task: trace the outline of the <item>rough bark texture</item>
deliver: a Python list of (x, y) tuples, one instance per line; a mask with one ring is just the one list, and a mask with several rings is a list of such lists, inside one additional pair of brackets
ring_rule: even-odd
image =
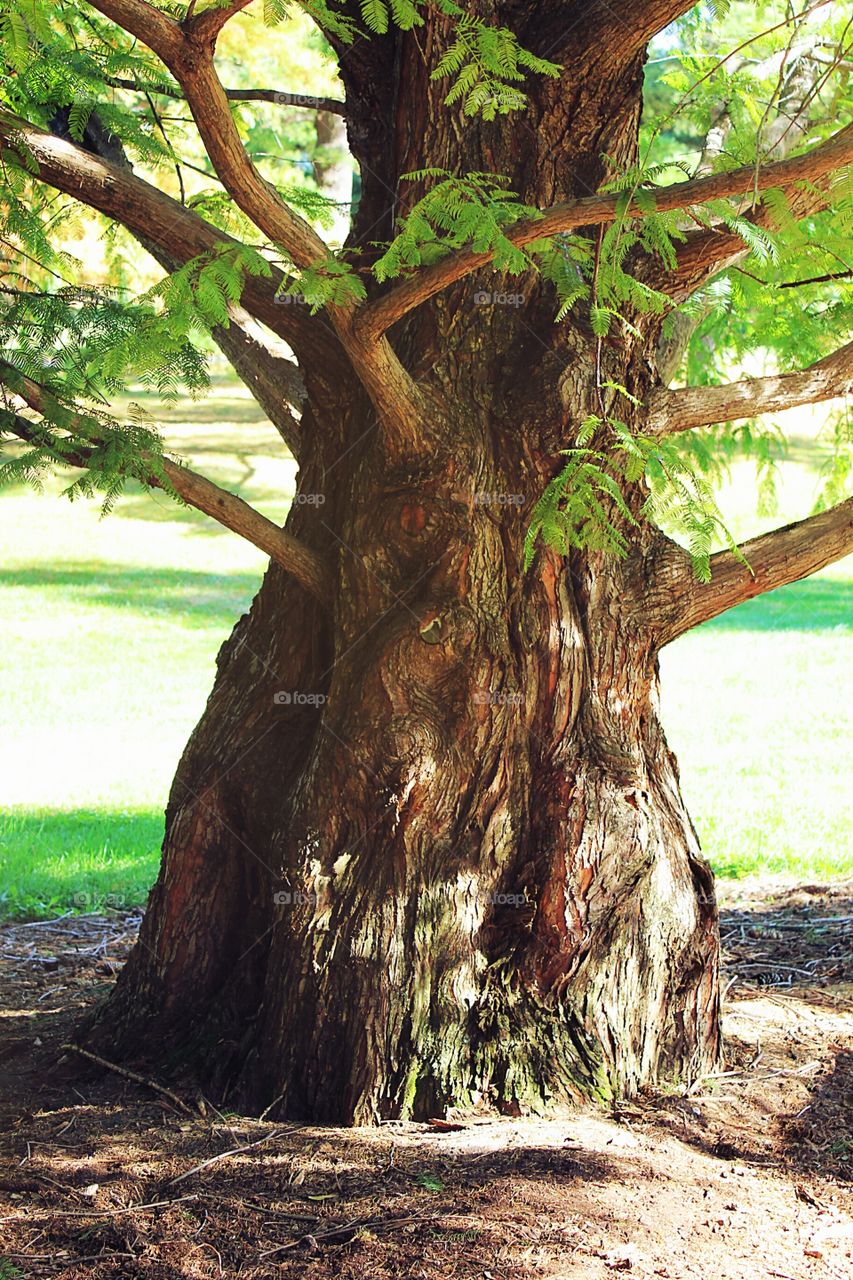
[[(188, 1065), (220, 1096), (291, 1118), (367, 1122), (383, 1116), (434, 1114), (455, 1103), (483, 1101), (511, 1111), (574, 1097), (625, 1094), (709, 1069), (718, 1053), (717, 923), (712, 881), (679, 793), (678, 772), (657, 717), (657, 638), (638, 606), (654, 534), (648, 530), (630, 560), (543, 553), (527, 576), (520, 566), (531, 511), (578, 422), (601, 404), (597, 373), (643, 398), (653, 383), (653, 334), (597, 343), (582, 317), (555, 328), (553, 298), (537, 277), (461, 279), (396, 327), (395, 348), (429, 410), (418, 441), (390, 436), (355, 379), (306, 378), (299, 495), (286, 527), (337, 565), (328, 614), (276, 566), (220, 655), (214, 692), (181, 762), (169, 803), (163, 864), (133, 957), (88, 1038), (115, 1057), (157, 1047), (160, 1062)], [(630, 161), (636, 150), (644, 54), (629, 41), (585, 48), (579, 30), (563, 39), (564, 77), (535, 84), (526, 116), (484, 124), (447, 109), (427, 69), (446, 39), (446, 21), (433, 16), (419, 35), (361, 44), (343, 60), (350, 144), (362, 168), (363, 194), (352, 240), (366, 245), (388, 233), (399, 174), (427, 165), (508, 173), (522, 198), (543, 207), (585, 195), (604, 180), (603, 154)]]

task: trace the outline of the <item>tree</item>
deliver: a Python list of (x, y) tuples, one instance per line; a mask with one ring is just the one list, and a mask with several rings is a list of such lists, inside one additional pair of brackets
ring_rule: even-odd
[[(163, 861), (136, 947), (113, 995), (84, 1034), (101, 1052), (191, 1069), (222, 1096), (287, 1117), (364, 1122), (483, 1099), (509, 1110), (567, 1097), (623, 1095), (706, 1071), (719, 1057), (718, 929), (712, 877), (680, 795), (678, 770), (657, 715), (658, 651), (678, 635), (746, 599), (808, 575), (853, 549), (853, 500), (843, 497), (846, 439), (841, 428), (826, 510), (745, 544), (712, 552), (724, 529), (704, 473), (742, 429), (722, 423), (843, 395), (853, 378), (853, 344), (836, 345), (850, 314), (844, 291), (852, 154), (845, 17), (831, 0), (794, 13), (772, 4), (690, 6), (678, 0), (456, 4), (451, 0), (304, 0), (337, 63), (343, 99), (301, 104), (343, 115), (362, 188), (345, 249), (332, 251), (315, 228), (323, 197), (267, 180), (246, 145), (240, 88), (222, 89), (216, 47), (259, 7), (248, 0), (155, 5), (142, 0), (82, 0), (74, 6), (12, 0), (2, 21), (8, 70), (0, 126), (7, 183), (4, 431), (28, 442), (7, 464), (8, 475), (72, 465), (110, 500), (128, 477), (200, 508), (268, 551), (272, 563), (252, 607), (220, 652), (215, 688), (179, 765), (168, 806)], [(210, 331), (299, 460), (299, 489), (284, 530), (166, 455), (152, 423), (115, 421), (107, 398), (134, 376), (177, 389), (202, 385), (199, 331)], [(45, 271), (70, 275), (59, 218), (83, 204), (138, 239), (168, 273), (143, 297), (120, 296), (81, 281), (38, 287)], [(133, 172), (199, 147), (216, 192), (183, 201), (169, 169), (149, 181)], [(755, 345), (776, 353), (778, 374), (720, 385), (725, 359)], [(145, 101), (180, 102), (195, 123), (165, 147)], [(648, 44), (670, 27), (653, 87), (659, 119), (641, 119)], [(748, 435), (766, 472), (769, 436), (754, 424)], [(273, 112), (300, 95), (251, 90)], [(266, 0), (269, 21), (285, 17), (285, 0)], [(699, 385), (669, 385), (685, 369)]]

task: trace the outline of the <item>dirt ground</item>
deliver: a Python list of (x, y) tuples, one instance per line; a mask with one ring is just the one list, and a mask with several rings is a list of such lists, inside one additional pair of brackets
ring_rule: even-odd
[(153, 1280), (226, 1277), (322, 1280), (573, 1278), (592, 1280), (622, 1271), (640, 1277), (715, 1280), (827, 1280), (853, 1275), (850, 1189), (853, 1178), (853, 953), (853, 884), (789, 889), (756, 885), (724, 888), (726, 1062), (720, 1074), (682, 1092), (608, 1109), (582, 1109), (547, 1119), (462, 1118), (446, 1126), (391, 1122), (371, 1131), (303, 1127), (187, 1110), (142, 1084), (61, 1053), (83, 1008), (104, 995), (129, 949), (138, 921), (131, 917), (80, 917), (0, 928), (0, 1280), (29, 1277)]

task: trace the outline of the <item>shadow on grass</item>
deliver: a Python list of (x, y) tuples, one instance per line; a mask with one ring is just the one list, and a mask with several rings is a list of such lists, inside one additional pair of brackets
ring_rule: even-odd
[(57, 588), (80, 603), (120, 608), (150, 616), (180, 614), (186, 621), (225, 626), (231, 624), (247, 609), (260, 585), (260, 574), (239, 571), (221, 575), (197, 570), (162, 568), (151, 569), (99, 565), (94, 567), (72, 562), (58, 567), (37, 567), (10, 569), (0, 573), (0, 586), (45, 589)]
[(816, 578), (794, 583), (742, 604), (704, 625), (703, 631), (820, 631), (853, 629), (853, 584), (849, 578)]
[(0, 917), (44, 918), (70, 911), (84, 914), (95, 911), (128, 910), (144, 905), (150, 887), (156, 877), (164, 828), (163, 812), (154, 809), (131, 812), (105, 809), (7, 814), (0, 818)]

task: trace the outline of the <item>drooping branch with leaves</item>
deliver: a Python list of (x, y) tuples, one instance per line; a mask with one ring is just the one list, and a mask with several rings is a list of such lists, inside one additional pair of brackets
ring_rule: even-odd
[[(814, 402), (841, 404), (851, 385), (850, 306), (853, 133), (849, 72), (853, 26), (840, 3), (564, 3), (458, 5), (452, 0), (241, 0), (179, 4), (135, 0), (9, 1), (0, 20), (0, 128), (4, 225), (0, 237), (0, 430), (10, 443), (2, 476), (14, 482), (72, 468), (71, 495), (100, 491), (108, 508), (130, 482), (191, 504), (265, 550), (272, 563), (253, 607), (221, 653), (212, 698), (178, 769), (168, 809), (163, 863), (135, 954), (88, 1036), (118, 1056), (160, 1051), (243, 1104), (301, 1118), (362, 1120), (436, 1112), (468, 1100), (513, 1109), (564, 1097), (621, 1094), (705, 1071), (718, 1052), (717, 930), (712, 881), (684, 807), (657, 711), (657, 652), (679, 634), (741, 601), (813, 572), (853, 549), (850, 509), (851, 435), (842, 408), (832, 410), (826, 482), (810, 517), (738, 546), (714, 500), (714, 481), (735, 447), (752, 452), (765, 508), (785, 434), (765, 416)], [(203, 395), (214, 344), (249, 388), (299, 465), (297, 496), (284, 530), (170, 455), (153, 422), (124, 406), (138, 385), (164, 396)], [(310, 177), (310, 119), (318, 110), (342, 115), (357, 176), (344, 245), (333, 238), (342, 210)], [(82, 228), (102, 229), (109, 287), (74, 254)], [(280, 94), (247, 52), (266, 22), (265, 43), (282, 53)], [(304, 87), (284, 63), (298, 39), (321, 51)]]

